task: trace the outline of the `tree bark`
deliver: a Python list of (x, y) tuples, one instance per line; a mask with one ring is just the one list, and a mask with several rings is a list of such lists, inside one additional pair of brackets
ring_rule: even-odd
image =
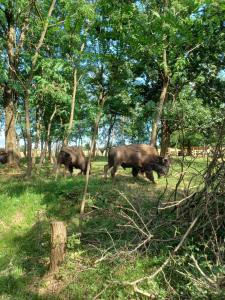
[(55, 6), (56, 0), (52, 0), (52, 2), (50, 6), (46, 20), (45, 20), (43, 29), (39, 40), (37, 45), (35, 49), (35, 52), (32, 58), (31, 70), (29, 76), (28, 80), (24, 86), (24, 91), (25, 95), (24, 99), (26, 116), (26, 123), (27, 143), (27, 151), (28, 159), (27, 172), (27, 176), (30, 176), (32, 172), (32, 150), (31, 131), (30, 124), (29, 103), (29, 89), (33, 78), (33, 74), (37, 61), (40, 49), (42, 47), (47, 30), (49, 22), (49, 19)]
[(9, 164), (17, 164), (17, 157), (16, 153), (17, 151), (16, 132), (15, 123), (16, 103), (16, 99), (15, 90), (10, 86), (15, 80), (15, 74), (14, 72), (16, 67), (15, 64), (15, 51), (14, 47), (16, 44), (16, 35), (14, 25), (15, 19), (14, 21), (13, 2), (9, 0), (9, 6), (5, 13), (6, 18), (7, 22), (7, 29), (6, 40), (8, 60), (9, 67), (8, 74), (8, 82), (4, 86), (4, 94), (3, 94), (5, 110), (5, 148), (9, 155), (8, 160)]
[[(65, 135), (64, 141), (63, 143), (66, 147), (68, 144), (69, 138), (72, 130), (74, 118), (75, 102), (76, 98), (77, 88), (79, 82), (81, 78), (77, 79), (77, 67), (74, 68), (73, 77), (73, 89), (71, 105), (71, 110), (70, 115), (69, 126)], [(78, 61), (80, 57), (80, 56), (84, 49), (85, 44), (83, 42), (80, 48), (80, 53), (78, 57)]]
[[(93, 127), (92, 129), (92, 133), (93, 131), (92, 136), (94, 136), (94, 134), (97, 138), (98, 134), (99, 127), (97, 123), (97, 128), (96, 126), (96, 122), (95, 122)], [(96, 140), (95, 138), (92, 154), (92, 159), (95, 160), (96, 154)]]
[[(151, 139), (150, 144), (155, 147), (155, 145), (156, 147), (158, 126), (161, 119), (164, 104), (166, 100), (168, 91), (169, 81), (169, 73), (167, 59), (167, 35), (163, 33), (163, 38), (162, 42), (163, 46), (162, 60), (163, 66), (162, 75), (162, 79), (163, 83), (158, 106), (158, 110), (157, 110), (155, 118), (152, 124), (152, 128)], [(163, 3), (164, 7), (163, 8), (163, 14), (165, 17), (165, 13), (167, 6), (168, 8), (168, 0), (164, 0)], [(163, 28), (164, 26), (166, 24), (163, 24)]]
[(54, 273), (58, 271), (60, 264), (64, 261), (65, 253), (65, 247), (67, 239), (67, 235), (66, 228), (65, 224), (62, 222), (52, 222), (51, 225), (51, 247), (50, 264), (49, 271), (50, 273)]
[(52, 161), (52, 141), (50, 140), (48, 140), (48, 157), (50, 164)]
[(107, 144), (106, 142), (105, 156), (107, 157), (109, 150), (110, 144), (111, 134), (116, 121), (116, 113), (113, 117), (113, 115), (111, 116), (110, 125), (108, 131)]
[(17, 145), (16, 133), (15, 124), (16, 120), (15, 116), (16, 112), (16, 103), (14, 99), (15, 97), (13, 90), (6, 85), (4, 88), (4, 92), (5, 112), (5, 149), (8, 153), (8, 162), (11, 166), (11, 164), (18, 164)]
[(31, 131), (30, 120), (29, 103), (29, 98), (28, 91), (29, 90), (25, 91), (24, 99), (25, 111), (26, 129), (27, 147), (27, 176), (30, 176), (32, 171), (32, 146)]
[(76, 98), (77, 86), (77, 70), (75, 67), (73, 75), (73, 91), (71, 105), (71, 110), (70, 115), (69, 126), (65, 136), (63, 144), (66, 146), (68, 145), (69, 138), (72, 130), (74, 117), (75, 102)]
[[(39, 168), (41, 168), (42, 165), (45, 157), (46, 157), (47, 149), (48, 147), (48, 150), (52, 148), (51, 147), (50, 144), (51, 144), (51, 140), (50, 138), (51, 132), (51, 128), (52, 122), (57, 111), (57, 107), (55, 106), (54, 110), (50, 118), (47, 130), (47, 134), (44, 146), (41, 152), (41, 155), (39, 164)], [(51, 149), (50, 151), (49, 154), (50, 162), (51, 160)]]
[(36, 108), (36, 134), (35, 138), (34, 155), (34, 163), (35, 165), (36, 161), (38, 150), (40, 139), (41, 125), (40, 108), (38, 105)]
[(187, 147), (187, 154), (188, 156), (192, 156), (192, 149), (190, 140), (188, 140)]
[(170, 143), (170, 132), (168, 122), (165, 120), (163, 120), (162, 123), (162, 133), (161, 146), (161, 150), (160, 155), (164, 157), (168, 154), (168, 150)]
[(5, 16), (7, 23), (6, 30), (6, 40), (8, 60), (8, 81), (4, 87), (4, 92), (3, 99), (4, 97), (5, 115), (5, 147), (9, 154), (9, 164), (18, 164), (18, 159), (19, 157), (17, 151), (18, 150), (16, 138), (16, 118), (15, 118), (17, 103), (16, 95), (16, 91), (12, 87), (12, 83), (14, 83), (16, 79), (17, 75), (19, 60), (20, 50), (22, 49), (24, 42), (26, 33), (28, 28), (29, 18), (32, 6), (31, 1), (22, 23), (21, 30), (18, 30), (19, 36), (17, 36), (16, 32), (16, 28), (18, 28), (17, 21), (17, 13), (15, 9), (14, 1), (10, 0), (8, 2), (8, 7), (4, 9)]
[(152, 127), (151, 140), (150, 144), (155, 147), (156, 145), (157, 137), (157, 133), (159, 122), (160, 122), (163, 109), (164, 103), (166, 99), (168, 90), (169, 83), (169, 79), (166, 75), (163, 80), (163, 85), (159, 101), (158, 109), (156, 115), (156, 116), (153, 122)]
[(90, 166), (95, 143), (98, 131), (99, 124), (101, 117), (105, 101), (106, 101), (106, 96), (104, 93), (104, 91), (101, 91), (99, 98), (99, 111), (96, 117), (92, 139), (91, 144), (88, 160), (87, 169), (85, 180), (85, 184), (81, 206), (80, 212), (81, 216), (83, 215), (85, 207), (86, 201), (86, 197), (89, 180)]

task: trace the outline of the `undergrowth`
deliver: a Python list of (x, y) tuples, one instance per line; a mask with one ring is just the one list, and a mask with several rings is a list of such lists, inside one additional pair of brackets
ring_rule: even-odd
[[(194, 285), (193, 280), (198, 281), (202, 276), (196, 268), (193, 257), (199, 261), (200, 267), (209, 277), (211, 273), (221, 275), (224, 271), (223, 267), (213, 262), (210, 257), (203, 258), (203, 250), (205, 246), (195, 237), (190, 237), (177, 254), (172, 256), (165, 268), (154, 278), (141, 281), (138, 287), (143, 293), (137, 291), (130, 283), (141, 278), (148, 277), (158, 269), (168, 258), (181, 239), (190, 224), (184, 220), (183, 224), (178, 222), (176, 210), (159, 210), (158, 208), (171, 202), (187, 197), (187, 191), (196, 192), (203, 184), (201, 175), (207, 164), (207, 160), (201, 159), (192, 160), (187, 158), (183, 161), (179, 159), (174, 159), (168, 178), (160, 178), (156, 186), (142, 177), (135, 179), (131, 177), (130, 170), (125, 171), (121, 169), (116, 177), (116, 184), (112, 185), (111, 179), (105, 182), (102, 177), (104, 161), (100, 159), (92, 163), (92, 171), (88, 191), (88, 200), (81, 232), (79, 226), (79, 212), (84, 183), (84, 176), (65, 177), (61, 176), (56, 180), (51, 172), (51, 166), (47, 165), (42, 168), (39, 175), (35, 175), (29, 180), (25, 178), (23, 174), (7, 175), (7, 170), (1, 167), (0, 188), (0, 299), (148, 299), (147, 293), (158, 299), (224, 299), (223, 289), (217, 292), (210, 290), (200, 282)], [(63, 221), (67, 224), (68, 237), (66, 258), (57, 275), (50, 279), (45, 276), (48, 270), (50, 249), (50, 223), (53, 219)], [(181, 166), (184, 167), (185, 176), (181, 179)]]

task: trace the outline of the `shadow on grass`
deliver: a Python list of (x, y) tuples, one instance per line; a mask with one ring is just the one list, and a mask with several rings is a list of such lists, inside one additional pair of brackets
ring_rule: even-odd
[(6, 253), (0, 257), (0, 267), (2, 270), (0, 273), (0, 299), (16, 299), (20, 300), (29, 299), (39, 300), (44, 299), (57, 299), (57, 297), (50, 295), (43, 297), (38, 294), (35, 284), (37, 284), (39, 279), (47, 272), (48, 268), (50, 242), (49, 223), (47, 219), (45, 220), (41, 220), (36, 223), (23, 235), (16, 236), (12, 240), (13, 253), (10, 257), (9, 253)]
[[(39, 216), (33, 226), (23, 234), (14, 237), (11, 245), (14, 249), (13, 268), (6, 273), (0, 273), (0, 295), (10, 295), (14, 299), (59, 299), (49, 296), (44, 298), (35, 294), (30, 286), (48, 271), (50, 243), (50, 224), (51, 220), (58, 220), (67, 222), (69, 236), (77, 232), (79, 220), (80, 201), (81, 201), (85, 180), (84, 176), (79, 176), (71, 178), (66, 178), (60, 177), (56, 180), (53, 178), (34, 177), (28, 180), (19, 177), (4, 180), (5, 185), (0, 188), (2, 192), (10, 198), (19, 197), (22, 199), (23, 195), (35, 194), (40, 196), (40, 208), (44, 211), (43, 215)], [(112, 244), (112, 239), (117, 248), (127, 246), (135, 240), (136, 232), (130, 229), (126, 230), (120, 225), (124, 225), (118, 210), (120, 205), (126, 206), (128, 204), (118, 191), (124, 192), (135, 204), (139, 211), (145, 212), (146, 222), (150, 219), (157, 197), (159, 188), (141, 177), (136, 179), (131, 176), (130, 172), (124, 172), (116, 176), (116, 183), (114, 186), (110, 178), (105, 182), (100, 176), (100, 171), (94, 169), (91, 176), (88, 190), (86, 212), (84, 223), (82, 228), (81, 243), (76, 249), (87, 250), (91, 256), (95, 254), (90, 245), (101, 246), (102, 249), (108, 249)], [(7, 253), (0, 258), (0, 265), (6, 270), (11, 260), (10, 253)]]

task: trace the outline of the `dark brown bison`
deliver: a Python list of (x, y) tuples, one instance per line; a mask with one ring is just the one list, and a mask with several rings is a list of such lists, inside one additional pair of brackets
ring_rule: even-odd
[(169, 169), (169, 163), (168, 159), (161, 157), (153, 146), (145, 144), (132, 144), (134, 145), (121, 146), (115, 147), (110, 149), (108, 156), (108, 164), (104, 166), (104, 175), (106, 179), (107, 173), (110, 168), (111, 170), (111, 175), (114, 180), (115, 174), (119, 166), (121, 166), (125, 169), (128, 168), (132, 168), (132, 173), (135, 178), (139, 172), (145, 173), (147, 178), (155, 184), (153, 173), (153, 171), (157, 172), (158, 177), (164, 176), (168, 173)]
[(0, 149), (0, 163), (5, 164), (8, 162), (8, 154), (4, 149)]
[(58, 174), (58, 170), (61, 164), (64, 164), (67, 171), (68, 169), (70, 173), (72, 176), (73, 170), (73, 168), (79, 169), (81, 170), (80, 174), (86, 174), (87, 168), (87, 160), (85, 157), (83, 150), (79, 147), (72, 146), (68, 146), (66, 147), (62, 147), (62, 148), (59, 153), (57, 159), (57, 172)]

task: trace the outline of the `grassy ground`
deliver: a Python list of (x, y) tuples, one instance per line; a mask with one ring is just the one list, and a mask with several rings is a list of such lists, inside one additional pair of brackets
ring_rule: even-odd
[[(174, 236), (175, 228), (169, 228), (165, 232), (160, 231), (160, 224), (153, 234), (160, 241), (148, 246), (142, 247), (137, 251), (132, 251), (141, 241), (140, 232), (126, 225), (130, 222), (124, 219), (123, 210), (131, 208), (127, 200), (131, 202), (146, 224), (152, 220), (157, 225), (160, 215), (156, 217), (156, 206), (159, 201), (174, 200), (174, 192), (182, 170), (185, 175), (185, 179), (181, 181), (177, 191), (176, 197), (184, 197), (187, 190), (193, 186), (195, 190), (200, 184), (199, 172), (205, 168), (207, 162), (202, 159), (195, 160), (189, 167), (190, 159), (185, 161), (183, 171), (181, 167), (181, 160), (174, 161), (168, 178), (159, 178), (157, 186), (150, 183), (144, 178), (134, 179), (131, 175), (129, 170), (120, 169), (116, 178), (116, 183), (113, 187), (110, 178), (106, 183), (102, 177), (104, 160), (100, 158), (92, 164), (92, 173), (89, 185), (86, 212), (82, 229), (82, 234), (78, 236), (79, 212), (84, 183), (84, 176), (77, 176), (65, 178), (61, 175), (56, 181), (52, 175), (50, 166), (45, 166), (39, 175), (34, 176), (29, 180), (18, 174), (8, 174), (10, 171), (1, 166), (0, 183), (0, 299), (95, 299), (142, 299), (146, 298), (134, 292), (132, 288), (117, 284), (116, 281), (131, 281), (149, 274), (163, 263), (172, 246), (177, 244), (176, 238), (166, 246), (161, 247), (160, 240)], [(66, 222), (68, 230), (68, 239), (66, 260), (56, 277), (50, 279), (44, 276), (47, 272), (49, 263), (50, 235), (50, 224), (51, 220), (61, 220)], [(176, 292), (169, 290), (165, 280), (160, 277), (142, 286), (160, 299), (176, 299)], [(133, 218), (138, 217), (132, 212)], [(171, 280), (176, 280), (175, 274)]]

